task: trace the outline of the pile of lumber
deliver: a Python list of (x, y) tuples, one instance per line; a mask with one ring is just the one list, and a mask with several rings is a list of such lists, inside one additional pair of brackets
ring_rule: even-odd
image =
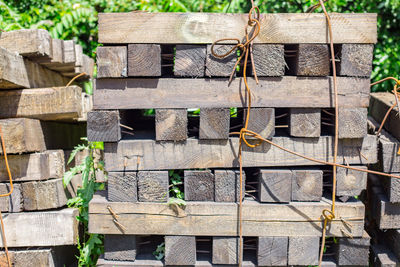
[[(228, 86), (228, 80), (237, 59), (236, 51), (224, 59), (218, 59), (211, 54), (211, 43), (222, 38), (242, 38), (247, 19), (246, 14), (168, 13), (133, 13), (99, 14), (99, 42), (104, 45), (97, 49), (98, 78), (95, 82), (94, 110), (88, 113), (88, 140), (105, 142), (105, 166), (109, 173), (107, 194), (96, 196), (90, 203), (89, 232), (105, 234), (105, 253), (98, 266), (138, 266), (189, 265), (194, 266), (237, 265), (239, 248), (238, 204), (240, 192), (238, 149), (239, 139), (229, 134), (240, 130), (243, 125), (248, 101), (243, 81), (243, 66), (239, 66), (232, 83)], [(254, 40), (254, 64), (259, 80), (258, 85), (252, 77), (248, 78), (253, 97), (248, 128), (284, 147), (320, 160), (333, 162), (334, 122), (334, 92), (326, 23), (324, 14), (262, 14), (260, 35)], [(323, 226), (322, 210), (331, 208), (332, 167), (311, 162), (265, 143), (255, 148), (243, 146), (243, 252), (244, 266), (317, 266)], [(373, 49), (376, 38), (376, 14), (332, 14), (333, 32), (337, 60), (339, 97), (339, 142), (338, 163), (367, 169), (366, 164), (377, 164), (377, 137), (367, 134), (367, 110), (369, 102)], [(368, 266), (370, 237), (364, 230), (365, 205), (357, 197), (367, 188), (367, 173), (338, 168), (336, 216), (327, 231), (329, 239), (324, 264), (332, 266)], [(171, 172), (182, 176), (185, 206), (171, 202)], [(152, 254), (163, 241), (165, 245), (165, 258), (157, 261)], [(221, 55), (234, 46), (228, 42), (216, 46), (216, 51)]]
[[(92, 76), (93, 60), (82, 53), (82, 47), (74, 42), (52, 39), (46, 30), (28, 29), (0, 33), (0, 123), (13, 181), (13, 191), (10, 196), (0, 198), (0, 209), (3, 213), (6, 240), (13, 266), (19, 267), (30, 266), (70, 266), (76, 261), (75, 257), (78, 234), (77, 209), (67, 208), (67, 200), (75, 194), (76, 188), (64, 188), (62, 178), (65, 171), (65, 152), (72, 149), (81, 142), (80, 138), (86, 135), (86, 122), (87, 113), (91, 108), (91, 97), (82, 92), (82, 88), (74, 84), (66, 86), (72, 78), (82, 72), (87, 73), (79, 77), (80, 82), (87, 80)], [(3, 151), (0, 147), (0, 194), (7, 194), (11, 189)], [(2, 252), (0, 259), (1, 266), (7, 266), (7, 256)], [(3, 240), (0, 240), (0, 247), (4, 247)]]
[[(374, 261), (381, 266), (400, 266), (400, 180), (394, 178), (375, 175), (370, 174), (368, 178), (368, 205), (370, 213), (368, 217), (369, 221), (369, 229), (372, 238), (374, 257)], [(379, 133), (378, 148), (378, 154), (379, 162), (373, 166), (373, 169), (400, 176), (400, 123), (399, 110), (397, 106), (389, 112), (386, 120), (383, 125), (383, 130)], [(396, 103), (395, 96), (391, 93), (372, 93), (371, 95), (369, 124), (371, 132), (376, 132), (383, 121), (385, 114), (389, 111), (390, 107)]]

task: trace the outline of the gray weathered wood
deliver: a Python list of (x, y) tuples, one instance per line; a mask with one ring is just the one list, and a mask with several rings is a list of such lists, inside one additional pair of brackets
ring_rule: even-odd
[[(6, 231), (5, 237), (6, 237), (8, 247), (44, 247), (68, 245), (74, 245), (77, 243), (78, 229), (78, 222), (75, 217), (79, 215), (77, 209), (68, 208), (55, 211), (35, 212), (11, 213), (3, 218)], [(3, 247), (3, 243), (0, 239), (0, 247)]]
[(338, 75), (343, 76), (370, 77), (371, 76), (373, 56), (374, 44), (343, 44), (340, 46), (339, 55), (340, 61), (338, 65)]
[(196, 262), (196, 241), (195, 236), (165, 236), (165, 265), (194, 265)]
[(319, 248), (320, 236), (311, 236), (309, 237), (289, 237), (288, 254), (288, 265), (318, 265), (319, 252)]
[(128, 44), (128, 76), (161, 76), (161, 50), (160, 45), (154, 44)]
[(320, 201), (322, 197), (323, 181), (323, 170), (313, 169), (295, 169), (292, 171), (293, 175), (292, 184), (292, 201)]
[[(367, 185), (367, 173), (338, 167), (337, 170), (337, 179), (336, 196), (344, 196), (351, 197), (360, 195), (362, 191), (366, 189)], [(353, 166), (360, 169), (367, 170), (367, 166)]]
[(62, 65), (63, 67), (63, 41), (59, 39), (51, 39), (51, 48), (52, 54), (51, 58), (45, 59), (41, 59), (40, 58), (39, 63), (48, 68), (57, 71)]
[(400, 141), (396, 139), (387, 132), (383, 130), (379, 138), (379, 148), (378, 152), (379, 164), (383, 167), (381, 167), (384, 172), (396, 173), (400, 173), (400, 155), (397, 154), (400, 148)]
[[(41, 180), (45, 180), (50, 178), (50, 171), (49, 160), (50, 156), (45, 153), (34, 153), (32, 154), (8, 155), (8, 161), (13, 180), (14, 181), (22, 181)], [(9, 180), (8, 174), (6, 168), (6, 167), (3, 155), (0, 158), (0, 181), (5, 182)]]
[(138, 200), (141, 202), (168, 202), (169, 184), (169, 180), (168, 171), (139, 171), (137, 175), (138, 185)]
[[(139, 170), (186, 169), (205, 168), (226, 168), (239, 167), (237, 158), (239, 142), (239, 138), (231, 138), (227, 140), (203, 140), (189, 139), (184, 143), (165, 142), (161, 143), (153, 140), (124, 140), (117, 143), (105, 143), (105, 161), (108, 171)], [(254, 148), (243, 147), (243, 167), (289, 166), (295, 166), (316, 165), (316, 163), (288, 153), (267, 143)], [(377, 162), (377, 142), (375, 136), (369, 135), (362, 139), (342, 139), (339, 143), (337, 162), (344, 164), (346, 163), (359, 165)], [(322, 136), (318, 138), (301, 138), (275, 137), (271, 140), (276, 144), (283, 146), (303, 155), (331, 162), (333, 161), (333, 136)]]
[(211, 109), (205, 108), (200, 110), (200, 118), (199, 135), (199, 139), (229, 139), (230, 123), (230, 110), (226, 108), (224, 109)]
[[(263, 138), (270, 139), (275, 135), (275, 108), (251, 108), (250, 113), (248, 125), (247, 129), (257, 133), (263, 137)], [(245, 123), (247, 115), (247, 109), (246, 109), (243, 116), (243, 123)], [(251, 139), (251, 137), (247, 137), (247, 139)]]
[[(389, 201), (393, 203), (399, 203), (400, 201), (400, 179), (398, 179), (390, 177), (385, 177), (381, 176), (380, 178), (382, 185), (382, 186), (385, 191)], [(396, 173), (396, 175), (399, 175), (399, 173)]]
[(104, 240), (104, 258), (107, 260), (135, 261), (137, 253), (137, 244), (135, 235), (105, 235)]
[(3, 89), (26, 88), (30, 87), (28, 76), (26, 72), (25, 65), (23, 58), (15, 52), (11, 52), (1, 47), (0, 48), (0, 66), (1, 70), (0, 77), (0, 88)]
[(274, 169), (260, 169), (258, 175), (258, 198), (260, 202), (290, 202), (292, 193), (292, 171), (288, 170)]
[(213, 237), (212, 240), (212, 263), (215, 264), (238, 264), (238, 258), (240, 249), (239, 246), (239, 238), (237, 237)]
[[(117, 267), (115, 266), (122, 267), (143, 267), (147, 266), (156, 267), (161, 267), (165, 266), (165, 265), (163, 260), (155, 260), (153, 255), (149, 256), (144, 259), (139, 258), (134, 261), (111, 261), (100, 258), (97, 262), (97, 266), (100, 267)], [(198, 267), (211, 267), (215, 266), (211, 263), (211, 260), (203, 260), (199, 259), (193, 266)], [(242, 266), (245, 267), (256, 267), (257, 265), (252, 261), (248, 260), (244, 260)], [(138, 256), (141, 257), (141, 255)]]
[(97, 65), (98, 71), (97, 76), (98, 78), (115, 77), (127, 77), (127, 46), (112, 46), (110, 47), (98, 47), (96, 55), (97, 55)]
[(62, 207), (67, 204), (67, 198), (65, 190), (64, 190), (62, 178), (57, 179), (52, 179), (47, 181), (43, 181), (35, 182), (37, 181), (30, 182), (26, 182), (21, 184), (21, 188), (24, 201), (24, 210), (29, 211), (40, 210), (53, 209)]
[(379, 245), (373, 244), (375, 245), (371, 245), (371, 251), (373, 255), (373, 262), (374, 266), (381, 267), (398, 267), (400, 264), (399, 260), (396, 257), (387, 247)]
[[(214, 196), (216, 202), (237, 202), (240, 198), (240, 172), (236, 170), (214, 170), (215, 184), (215, 192)], [(242, 199), (246, 195), (244, 194), (245, 190), (245, 179), (246, 177), (243, 171), (242, 182)]]
[(210, 170), (199, 171), (195, 171), (185, 170), (184, 173), (184, 190), (185, 200), (192, 201), (214, 201), (214, 197), (215, 179), (213, 175)]
[(340, 108), (339, 111), (339, 126), (338, 124), (339, 130), (339, 138), (364, 138), (367, 134), (367, 120), (368, 110), (365, 108)]
[(400, 203), (391, 203), (381, 189), (380, 191), (373, 187), (372, 191), (371, 202), (373, 206), (372, 211), (372, 215), (376, 222), (379, 229), (395, 229), (400, 228)]
[[(22, 193), (21, 184), (18, 184), (14, 183), (13, 186), (13, 190), (12, 194), (8, 197), (9, 206), (8, 211), (11, 212), (22, 212), (23, 210), (23, 197)], [(10, 184), (8, 183), (4, 185), (6, 185), (6, 191), (2, 193), (6, 193), (10, 192), (11, 188)]]
[[(113, 44), (120, 43), (162, 43), (179, 44), (184, 43), (209, 44), (223, 38), (236, 38), (242, 40), (244, 34), (243, 29), (248, 23), (248, 14), (189, 13), (156, 13), (130, 12), (128, 13), (108, 13), (99, 14), (99, 42), (104, 44), (109, 43)], [(262, 14), (260, 33), (254, 41), (258, 43), (270, 43), (274, 44), (285, 43), (329, 43), (328, 28), (324, 14), (296, 14), (292, 13), (270, 14)], [(330, 13), (332, 23), (333, 43), (377, 43), (377, 33), (376, 14)], [(234, 40), (229, 43), (236, 43)], [(128, 27), (125, 25), (133, 25)]]
[(183, 141), (187, 139), (187, 109), (156, 109), (156, 113), (155, 117), (156, 123), (156, 141)]
[(119, 111), (115, 110), (103, 110), (99, 111), (94, 111), (88, 112), (87, 120), (87, 136), (89, 141), (115, 142), (119, 141), (121, 139), (120, 118)]
[(138, 200), (137, 191), (138, 190), (137, 183), (137, 172), (109, 172), (108, 175), (108, 181), (107, 179), (108, 185), (108, 200), (114, 202), (135, 202)]
[(82, 103), (81, 99), (82, 89), (77, 86), (71, 86), (67, 87), (58, 87), (34, 89), (28, 89), (14, 90), (0, 91), (0, 118), (13, 118), (24, 117), (45, 120), (76, 120), (82, 116)]
[(296, 46), (296, 56), (294, 59), (293, 66), (291, 63), (288, 67), (293, 70), (295, 75), (302, 76), (328, 76), (330, 72), (330, 65), (329, 50), (328, 45), (324, 44), (300, 44)]
[[(61, 246), (63, 247), (51, 248), (47, 248), (43, 249), (31, 248), (21, 250), (17, 250), (13, 249), (8, 251), (9, 253), (11, 263), (13, 267), (24, 267), (28, 266), (43, 267), (52, 267), (71, 266), (76, 261), (75, 257), (76, 249), (72, 246)], [(0, 254), (0, 266), (8, 266), (7, 256), (3, 250)]]
[(336, 255), (336, 259), (339, 266), (369, 266), (369, 258), (370, 242), (371, 238), (365, 231), (361, 238), (339, 238)]
[(76, 59), (75, 54), (75, 44), (73, 40), (64, 40), (63, 43), (63, 63), (66, 64), (75, 64)]
[(288, 258), (288, 244), (289, 240), (287, 236), (281, 237), (277, 237), (271, 236), (273, 237), (258, 237), (257, 261), (258, 266), (287, 266)]
[(23, 30), (18, 30), (6, 32), (3, 32), (0, 37), (0, 46), (10, 51), (16, 52), (23, 56), (32, 57), (52, 58), (52, 41), (49, 32), (45, 30), (41, 29), (21, 29)]
[(174, 65), (174, 75), (184, 77), (204, 77), (205, 72), (206, 52), (206, 45), (177, 45), (176, 48), (175, 58)]
[[(207, 45), (207, 53), (205, 67), (205, 75), (209, 77), (229, 77), (231, 74), (235, 65), (237, 58), (236, 49), (229, 55), (223, 58), (216, 57), (212, 54), (211, 45)], [(223, 55), (230, 51), (235, 46), (231, 45), (215, 45), (213, 48), (213, 52), (217, 55)]]
[(62, 150), (48, 150), (43, 153), (48, 154), (49, 159), (48, 163), (49, 169), (49, 177), (52, 178), (62, 178), (64, 174), (65, 170), (65, 164), (64, 151)]
[(384, 237), (385, 242), (386, 240), (386, 245), (387, 245), (399, 260), (400, 257), (400, 245), (398, 241), (399, 241), (400, 235), (400, 229), (393, 229), (395, 230), (390, 230), (383, 233)]
[(291, 108), (289, 116), (289, 125), (290, 135), (294, 137), (319, 137), (321, 133), (321, 109), (297, 108)]
[[(254, 64), (256, 71), (257, 76), (261, 77), (264, 76), (283, 76), (285, 72), (285, 67), (286, 65), (284, 57), (284, 45), (280, 44), (254, 44), (253, 47), (253, 54)], [(252, 67), (250, 72), (253, 72)]]
[[(114, 223), (113, 218), (107, 207), (109, 206), (119, 217), (118, 221), (125, 227), (125, 234), (150, 235), (180, 235), (203, 236), (238, 236), (238, 204), (222, 202), (196, 202), (188, 201), (183, 209), (176, 210), (176, 206), (169, 206), (164, 203), (153, 203), (139, 202), (135, 203), (123, 202), (108, 202), (102, 197), (96, 195), (89, 205), (89, 232), (105, 234), (123, 234), (118, 226)], [(330, 208), (331, 200), (324, 199), (320, 202), (292, 202), (288, 204), (264, 204), (251, 200), (244, 200), (243, 205), (243, 236), (321, 236), (323, 223), (322, 210)], [(327, 231), (327, 235), (345, 236), (342, 230), (347, 229), (340, 217), (346, 218), (346, 222), (351, 222), (352, 226), (349, 233), (355, 237), (363, 236), (365, 206), (359, 201), (344, 203), (336, 202), (336, 211), (338, 215), (331, 223)]]
[[(94, 97), (94, 109), (138, 109), (161, 108), (218, 108), (247, 107), (246, 90), (243, 83), (243, 78), (235, 78), (229, 87), (227, 78), (197, 79), (180, 78), (182, 79), (162, 78), (158, 79), (97, 79), (95, 84)], [(247, 78), (252, 94), (252, 107), (317, 108), (334, 108), (334, 100), (332, 86), (332, 77), (306, 77), (284, 76), (282, 77), (260, 77), (258, 86), (253, 78)], [(337, 77), (339, 107), (368, 107), (369, 103), (370, 82), (368, 78)]]
[[(378, 93), (372, 93), (370, 103), (370, 114), (378, 123), (382, 122), (384, 117), (391, 106), (396, 103), (394, 95), (390, 93), (386, 92), (382, 92)], [(398, 114), (399, 112), (397, 105), (390, 113), (384, 125), (384, 129), (385, 129), (392, 135), (400, 141), (400, 126)]]

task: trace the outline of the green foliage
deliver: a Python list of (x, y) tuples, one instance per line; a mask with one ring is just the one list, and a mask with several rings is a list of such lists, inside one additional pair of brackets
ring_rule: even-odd
[(183, 184), (182, 171), (180, 170), (170, 170), (169, 172), (170, 188), (169, 193), (170, 191), (170, 195), (168, 204), (170, 205), (175, 204), (179, 206), (186, 206), (186, 203), (184, 199)]
[(95, 162), (93, 154), (95, 149), (102, 149), (102, 143), (96, 142), (87, 142), (87, 138), (82, 138), (86, 143), (76, 146), (72, 152), (68, 161), (68, 164), (72, 162), (79, 151), (88, 150), (89, 154), (80, 165), (75, 166), (65, 173), (63, 179), (64, 186), (67, 186), (75, 175), (81, 174), (82, 180), (82, 186), (77, 189), (76, 197), (69, 199), (67, 203), (69, 207), (78, 208), (79, 212), (77, 219), (82, 225), (84, 230), (82, 240), (78, 239), (78, 249), (80, 253), (78, 258), (79, 262), (79, 266), (96, 266), (98, 257), (103, 253), (103, 235), (95, 234), (89, 234), (88, 231), (89, 207), (89, 203), (96, 191), (104, 189), (105, 184), (96, 182), (96, 171), (99, 170), (104, 172), (104, 162)]
[(165, 254), (165, 242), (163, 242), (159, 245), (158, 245), (156, 249), (153, 253), (154, 257), (158, 260), (162, 260), (164, 258)]

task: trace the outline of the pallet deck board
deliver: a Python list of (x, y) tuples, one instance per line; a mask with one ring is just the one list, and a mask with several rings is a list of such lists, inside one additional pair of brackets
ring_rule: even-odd
[[(243, 30), (248, 21), (248, 14), (187, 13), (162, 13), (131, 12), (127, 13), (99, 13), (99, 43), (107, 44), (130, 43), (141, 43), (182, 44), (194, 43), (199, 44), (210, 44), (217, 40), (224, 38), (236, 38), (241, 40), (244, 35)], [(261, 27), (260, 33), (254, 41), (256, 43), (329, 43), (325, 14), (278, 13), (276, 14), (263, 14), (260, 21)], [(332, 23), (333, 43), (377, 43), (377, 15), (372, 13), (352, 14), (330, 13)]]
[[(97, 79), (95, 83), (94, 98), (94, 109), (137, 109), (160, 108), (198, 108), (247, 107), (246, 91), (242, 78), (235, 78), (229, 87), (227, 78), (206, 79), (202, 78), (194, 79), (185, 78), (175, 79), (170, 78), (148, 79), (139, 78), (137, 79)], [(306, 77), (284, 76), (282, 77), (260, 77), (258, 86), (253, 78), (248, 78), (248, 82), (252, 92), (252, 107), (318, 108), (334, 108), (334, 93), (332, 85), (332, 77)], [(339, 107), (368, 107), (369, 101), (369, 87), (370, 83), (368, 78), (338, 77)]]

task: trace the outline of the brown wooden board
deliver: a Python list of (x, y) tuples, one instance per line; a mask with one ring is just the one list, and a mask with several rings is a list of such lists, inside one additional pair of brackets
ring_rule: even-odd
[(98, 78), (111, 77), (127, 77), (127, 46), (114, 46), (112, 47), (98, 47), (96, 55), (97, 57), (97, 66), (98, 70), (97, 75)]
[(24, 63), (23, 57), (14, 52), (11, 52), (1, 47), (0, 48), (0, 67), (2, 71), (0, 73), (0, 89), (30, 88), (29, 82)]
[(338, 67), (338, 75), (342, 76), (371, 77), (372, 68), (373, 54), (374, 46), (371, 44), (341, 44), (338, 55), (340, 59), (340, 63), (337, 63)]
[[(391, 106), (396, 103), (394, 95), (388, 92), (382, 92), (378, 93), (371, 93), (370, 110), (370, 114), (378, 123), (382, 122), (385, 115)], [(390, 113), (384, 125), (384, 129), (385, 129), (392, 135), (400, 141), (400, 119), (398, 115), (399, 110), (398, 110), (397, 105)]]

